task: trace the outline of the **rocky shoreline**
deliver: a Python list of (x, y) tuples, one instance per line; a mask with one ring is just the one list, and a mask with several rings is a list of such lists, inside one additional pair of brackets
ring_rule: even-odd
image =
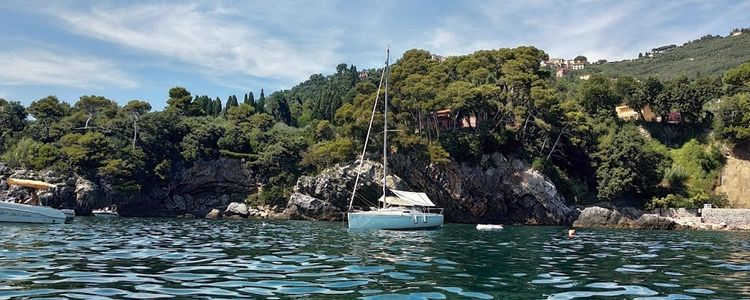
[[(649, 211), (605, 205), (584, 207), (570, 207), (548, 178), (522, 161), (497, 154), (484, 157), (482, 166), (455, 164), (440, 166), (422, 163), (403, 156), (394, 156), (392, 169), (403, 177), (390, 175), (387, 180), (390, 187), (428, 191), (433, 201), (445, 209), (446, 221), (456, 223), (486, 223), (571, 226), (581, 228), (610, 228), (672, 230), (679, 229), (714, 230), (750, 230), (750, 210), (742, 211), (723, 209), (703, 210), (669, 209)], [(244, 168), (242, 161), (222, 158), (218, 160), (201, 162), (181, 170), (164, 187), (151, 187), (117, 201), (123, 216), (246, 219), (244, 218), (339, 221), (348, 207), (359, 163), (334, 166), (314, 176), (301, 176), (285, 206), (251, 206), (245, 203), (248, 194), (257, 192), (258, 185), (252, 172)], [(41, 194), (39, 199), (53, 207), (75, 209), (78, 215), (87, 215), (94, 209), (113, 204), (113, 194), (105, 182), (93, 182), (72, 173), (61, 174), (51, 171), (14, 170), (0, 163), (0, 199), (12, 200), (28, 198), (28, 191), (22, 188), (9, 187), (5, 181), (8, 177), (42, 180), (59, 186)], [(354, 205), (358, 207), (372, 207), (381, 193), (382, 164), (366, 160), (362, 165), (362, 170)]]

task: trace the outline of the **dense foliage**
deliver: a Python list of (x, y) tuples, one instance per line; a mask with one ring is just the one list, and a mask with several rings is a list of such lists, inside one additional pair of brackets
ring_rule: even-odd
[[(455, 162), (483, 165), (487, 154), (498, 152), (525, 159), (552, 178), (568, 199), (576, 202), (611, 201), (650, 206), (693, 205), (721, 199), (712, 194), (723, 159), (704, 129), (711, 126), (721, 140), (740, 145), (750, 140), (749, 63), (729, 71), (723, 77), (677, 78), (665, 82), (654, 76), (640, 80), (626, 76), (615, 78), (596, 75), (586, 81), (574, 78), (556, 79), (538, 65), (549, 56), (532, 46), (510, 49), (484, 50), (439, 61), (425, 50), (408, 50), (389, 70), (389, 128), (392, 132), (388, 151), (398, 152), (439, 165)], [(379, 100), (368, 153), (379, 154), (382, 147), (383, 96), (378, 88), (382, 69), (358, 71), (356, 67), (340, 64), (332, 75), (317, 74), (289, 90), (275, 92), (266, 97), (262, 89), (257, 100), (250, 92), (241, 101), (232, 94), (223, 102), (219, 97), (195, 96), (182, 86), (169, 89), (166, 110), (152, 113), (149, 102), (134, 99), (123, 106), (101, 96), (82, 96), (72, 106), (50, 95), (27, 106), (0, 99), (0, 152), (8, 165), (36, 169), (51, 168), (74, 171), (86, 177), (110, 184), (117, 193), (130, 193), (171, 180), (175, 171), (195, 162), (226, 157), (241, 159), (256, 173), (263, 192), (248, 198), (253, 203), (284, 203), (297, 177), (354, 159), (363, 145), (374, 103)], [(662, 122), (635, 124), (617, 119), (614, 107), (622, 103), (635, 107), (650, 106)], [(676, 143), (662, 139), (659, 131), (696, 132), (695, 140)], [(680, 122), (666, 122), (673, 113), (681, 113)]]

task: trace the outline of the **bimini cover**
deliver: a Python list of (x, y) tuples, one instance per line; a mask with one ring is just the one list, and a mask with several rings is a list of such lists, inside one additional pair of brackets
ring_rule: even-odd
[(26, 187), (43, 190), (56, 187), (56, 185), (47, 183), (45, 182), (32, 180), (22, 179), (8, 178), (6, 181), (9, 185)]
[(380, 202), (384, 202), (391, 205), (408, 206), (413, 206), (434, 207), (435, 205), (429, 198), (425, 193), (413, 192), (396, 190), (390, 189), (394, 196), (388, 196), (384, 199), (382, 196), (379, 200)]

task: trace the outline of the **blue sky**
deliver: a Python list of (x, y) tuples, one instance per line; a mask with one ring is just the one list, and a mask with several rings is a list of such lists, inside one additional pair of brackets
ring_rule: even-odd
[(379, 1), (332, 0), (282, 1), (16, 1), (0, 1), (0, 97), (25, 104), (51, 94), (72, 104), (82, 95), (101, 95), (122, 103), (135, 99), (149, 100), (157, 110), (164, 107), (169, 87), (184, 86), (194, 94), (223, 98), (253, 91), (257, 97), (261, 88), (269, 92), (290, 87), (316, 73), (330, 74), (342, 62), (366, 68), (379, 66), (383, 59), (385, 45), (389, 44), (397, 57), (407, 49), (419, 48), (443, 55), (467, 54), (477, 50), (532, 45), (546, 51), (550, 56), (568, 58), (581, 54), (592, 60), (606, 59), (611, 61), (635, 57), (639, 53), (661, 45), (680, 44), (707, 34), (727, 35), (734, 27), (750, 27), (750, 1), (538, 1), (534, 0), (476, 1), (383, 0)]

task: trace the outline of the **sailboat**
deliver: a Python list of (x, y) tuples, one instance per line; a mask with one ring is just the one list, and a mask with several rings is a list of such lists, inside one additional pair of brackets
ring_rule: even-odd
[[(435, 205), (425, 193), (399, 190), (389, 188), (387, 183), (388, 171), (388, 148), (387, 144), (388, 130), (388, 79), (390, 67), (390, 52), (387, 48), (385, 67), (382, 73), (370, 122), (363, 149), (359, 167), (352, 194), (347, 215), (349, 229), (369, 229), (402, 230), (432, 229), (442, 227), (444, 221), (443, 210), (435, 207)], [(366, 211), (353, 211), (353, 204), (367, 147), (380, 93), (380, 88), (385, 81), (384, 96), (384, 112), (383, 149), (383, 193), (374, 209)]]

